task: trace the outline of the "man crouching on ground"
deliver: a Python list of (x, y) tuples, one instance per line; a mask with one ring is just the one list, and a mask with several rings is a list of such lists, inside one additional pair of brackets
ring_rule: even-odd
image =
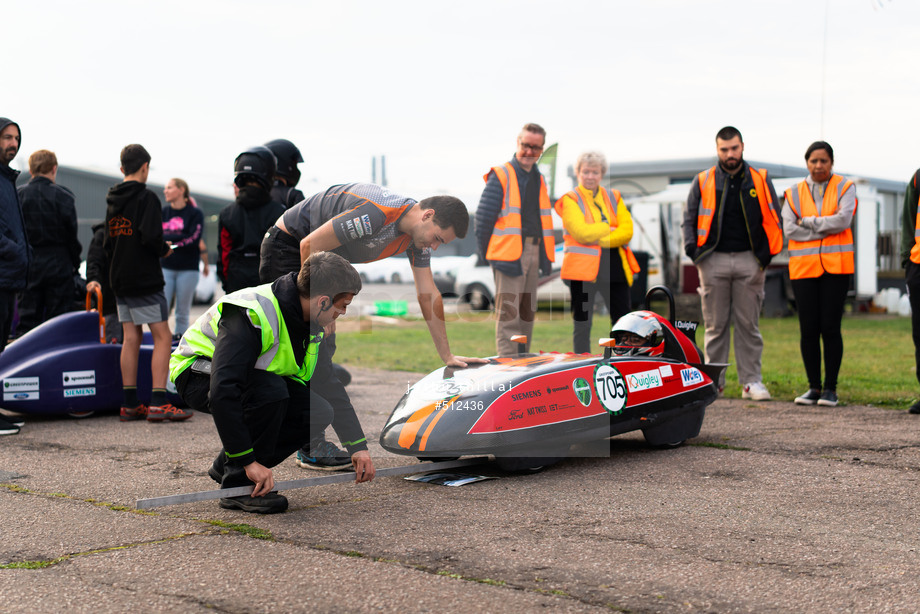
[(183, 399), (194, 409), (212, 414), (223, 448), (207, 473), (224, 488), (255, 485), (251, 495), (220, 499), (220, 507), (258, 513), (275, 513), (287, 510), (287, 499), (275, 492), (272, 469), (330, 424), (352, 457), (358, 483), (372, 480), (375, 474), (364, 433), (343, 385), (333, 374), (330, 356), (323, 343), (324, 327), (343, 314), (362, 285), (358, 272), (343, 258), (332, 252), (315, 252), (305, 262), (298, 273), (290, 273), (269, 284), (239, 290), (221, 298), (187, 330), (170, 359), (170, 375)]

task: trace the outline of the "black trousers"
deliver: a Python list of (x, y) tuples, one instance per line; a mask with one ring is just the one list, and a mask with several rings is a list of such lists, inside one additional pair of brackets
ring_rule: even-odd
[(67, 312), (73, 311), (75, 295), (74, 273), (65, 249), (35, 249), (30, 272), (29, 282), (19, 299), (18, 306), (20, 320), (16, 332), (17, 337), (35, 328), (47, 320)]
[(2, 353), (11, 332), (16, 301), (16, 292), (0, 289), (0, 353)]
[(572, 280), (570, 286), (571, 305), (574, 324), (573, 337), (573, 352), (578, 353), (591, 352), (591, 328), (596, 294), (600, 293), (603, 298), (611, 319), (611, 326), (621, 317), (630, 311), (631, 301), (630, 286), (625, 282), (607, 282), (595, 283)]
[[(262, 370), (254, 370), (243, 392), (242, 400), (245, 423), (250, 432), (256, 461), (269, 468), (276, 466), (290, 456), (316, 435), (321, 434), (333, 420), (333, 408), (327, 401), (300, 383)], [(189, 368), (177, 377), (176, 386), (181, 398), (194, 409), (209, 413), (208, 398), (210, 379), (207, 375), (195, 373)], [(226, 451), (222, 449), (214, 462), (214, 467), (222, 477), (221, 487), (225, 488), (252, 485), (243, 468), (226, 462)]]
[(914, 263), (909, 261), (906, 268), (906, 283), (911, 310), (912, 337), (915, 348), (915, 366), (918, 383), (920, 383), (920, 265)]
[(826, 273), (816, 278), (800, 279), (791, 280), (800, 326), (800, 348), (810, 388), (822, 389), (821, 368), (821, 345), (823, 341), (825, 375), (823, 385), (823, 389), (836, 390), (838, 377), (843, 354), (843, 343), (841, 331), (841, 325), (845, 302), (852, 276), (848, 274), (832, 274)]
[(269, 283), (290, 272), (297, 272), (301, 269), (300, 254), (300, 243), (292, 236), (273, 225), (267, 231), (260, 248), (260, 255), (259, 276), (262, 283)]

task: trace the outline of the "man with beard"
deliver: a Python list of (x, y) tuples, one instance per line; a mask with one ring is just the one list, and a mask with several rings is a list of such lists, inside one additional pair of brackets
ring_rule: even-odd
[[(705, 329), (704, 349), (707, 362), (728, 363), (731, 326), (734, 321), (734, 346), (739, 382), (743, 385), (742, 398), (758, 401), (769, 400), (771, 395), (762, 382), (761, 367), (763, 339), (759, 331), (759, 318), (764, 296), (765, 270), (773, 256), (781, 251), (783, 243), (779, 206), (773, 185), (765, 169), (752, 169), (743, 159), (744, 146), (741, 134), (736, 128), (727, 125), (716, 134), (718, 164), (695, 177), (689, 193), (683, 222), (684, 250), (697, 266)], [(719, 382), (720, 392), (724, 387), (724, 371)]]
[[(5, 346), (11, 330), (13, 318), (16, 293), (23, 290), (27, 286), (31, 255), (31, 249), (27, 238), (23, 216), (15, 184), (19, 171), (12, 169), (9, 165), (19, 150), (21, 142), (21, 134), (18, 124), (4, 117), (0, 117), (0, 354)], [(21, 425), (20, 421), (11, 421), (0, 415), (0, 435), (9, 435), (18, 434)]]

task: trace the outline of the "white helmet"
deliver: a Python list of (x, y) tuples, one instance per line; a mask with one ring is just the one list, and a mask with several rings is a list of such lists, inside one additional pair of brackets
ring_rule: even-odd
[(633, 355), (659, 356), (663, 353), (665, 344), (665, 337), (657, 315), (649, 311), (636, 311), (624, 315), (616, 322), (611, 330), (611, 335), (615, 341), (614, 354), (622, 356)]

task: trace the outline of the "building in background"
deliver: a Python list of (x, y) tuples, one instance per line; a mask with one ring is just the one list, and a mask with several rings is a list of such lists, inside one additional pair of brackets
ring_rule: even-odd
[[(83, 248), (82, 258), (85, 259), (87, 250), (92, 238), (92, 226), (104, 222), (106, 210), (106, 195), (111, 187), (123, 181), (123, 177), (115, 174), (106, 174), (59, 165), (56, 182), (74, 192), (78, 223), (78, 237)], [(232, 198), (224, 198), (195, 191), (192, 185), (192, 195), (204, 214), (206, 231), (206, 241), (212, 263), (216, 255), (217, 227), (217, 216), (224, 207), (232, 202)], [(148, 183), (148, 188), (157, 194), (162, 204), (166, 204), (163, 198), (163, 184)], [(16, 185), (24, 185), (31, 179), (28, 171), (23, 171)]]
[[(650, 252), (649, 284), (662, 283), (685, 292), (694, 292), (696, 285), (695, 269), (683, 253), (681, 227), (682, 211), (693, 178), (700, 172), (717, 164), (717, 157), (611, 163), (603, 180), (604, 185), (619, 190), (630, 207), (636, 229), (632, 249)], [(898, 253), (900, 242), (900, 213), (905, 191), (904, 182), (863, 176), (858, 173), (838, 171), (856, 182), (859, 203), (854, 221), (854, 239), (856, 243), (857, 267), (852, 294), (855, 299), (868, 299), (880, 289), (904, 284)], [(778, 197), (782, 200), (784, 190), (809, 174), (806, 167), (747, 160), (752, 168), (765, 168), (773, 179)], [(785, 251), (771, 263), (771, 268), (785, 268), (788, 256)], [(573, 167), (568, 167), (567, 174), (573, 186), (577, 184)]]

